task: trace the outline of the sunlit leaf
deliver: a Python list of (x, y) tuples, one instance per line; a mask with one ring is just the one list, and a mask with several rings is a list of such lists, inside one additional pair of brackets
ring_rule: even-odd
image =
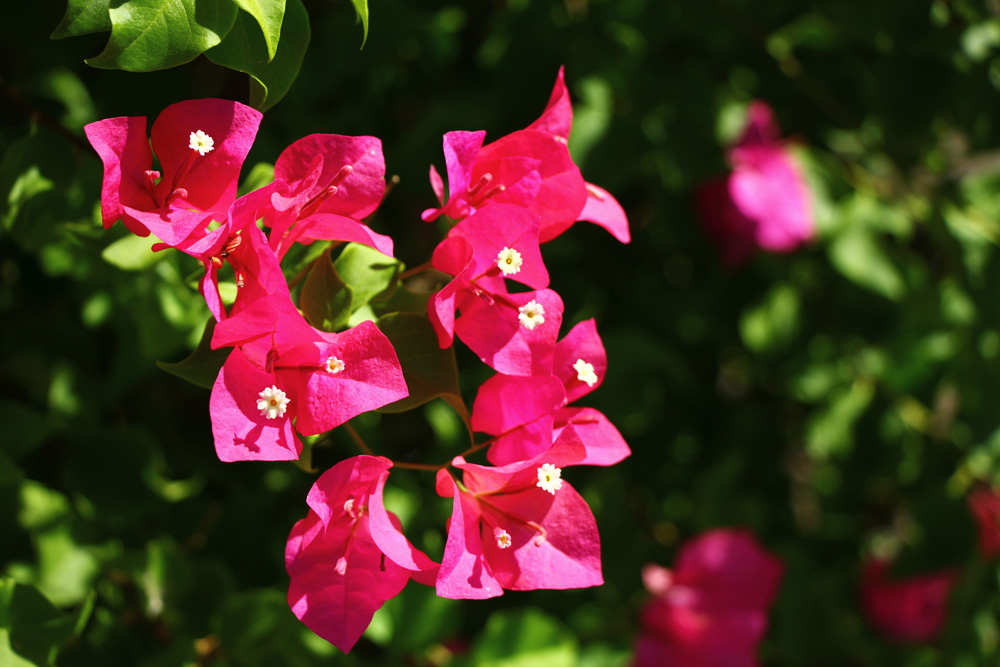
[(354, 294), (352, 309), (356, 310), (372, 301), (382, 300), (390, 298), (395, 290), (398, 277), (403, 267), (399, 260), (387, 256), (367, 246), (351, 243), (346, 246), (334, 262), (338, 274), (344, 282), (352, 287)]
[(267, 46), (260, 27), (247, 12), (239, 12), (234, 24), (224, 40), (205, 54), (212, 62), (248, 74), (251, 78), (250, 102), (255, 108), (264, 111), (276, 104), (288, 91), (299, 72), (310, 38), (309, 18), (301, 0), (287, 0), (281, 30), (281, 39), (273, 58), (269, 57)]
[(76, 36), (111, 30), (113, 25), (110, 16), (110, 0), (67, 0), (67, 8), (63, 19), (49, 37), (53, 39)]
[(368, 33), (369, 15), (367, 0), (351, 0), (352, 3), (363, 26), (363, 39), (361, 47), (362, 49), (366, 42)]
[(482, 633), (476, 640), (471, 653), (472, 663), (480, 667), (571, 667), (578, 663), (578, 651), (576, 641), (573, 636), (558, 620), (533, 608), (521, 610), (497, 612), (491, 615)]
[(220, 43), (233, 26), (238, 11), (232, 0), (127, 0), (110, 9), (112, 27), (111, 36), (105, 50), (99, 55), (86, 61), (90, 65), (99, 68), (143, 72), (169, 68), (189, 62), (202, 53)]
[(144, 238), (129, 234), (106, 246), (101, 255), (105, 261), (121, 269), (131, 271), (138, 271), (148, 268), (166, 257), (166, 253), (156, 253), (151, 250), (153, 241), (148, 237)]
[(236, 4), (255, 19), (260, 27), (266, 44), (268, 55), (268, 61), (273, 60), (278, 45), (283, 17), (285, 10), (285, 0), (235, 0)]

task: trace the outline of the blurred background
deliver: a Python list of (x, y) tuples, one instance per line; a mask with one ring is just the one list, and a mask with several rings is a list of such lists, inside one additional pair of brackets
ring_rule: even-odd
[[(443, 230), (418, 218), (435, 201), (427, 176), (431, 163), (443, 172), (442, 133), (486, 129), (487, 141), (524, 127), (540, 115), (561, 65), (576, 109), (570, 149), (586, 180), (614, 193), (630, 217), (633, 242), (623, 246), (593, 224), (581, 223), (542, 249), (553, 283), (567, 305), (563, 330), (594, 316), (608, 352), (608, 379), (582, 402), (604, 412), (630, 443), (634, 455), (613, 468), (573, 469), (566, 476), (591, 504), (601, 532), (605, 586), (575, 591), (511, 592), (486, 602), (444, 600), (413, 583), (379, 612), (365, 636), (347, 657), (314, 635), (289, 612), (282, 550), (316, 475), (292, 463), (221, 464), (213, 451), (206, 389), (186, 383), (155, 365), (184, 359), (199, 339), (209, 313), (195, 289), (200, 266), (174, 252), (136, 258), (121, 224), (106, 232), (100, 225), (101, 164), (82, 134), (84, 124), (114, 115), (149, 116), (180, 100), (209, 96), (249, 101), (248, 77), (205, 60), (150, 74), (94, 69), (82, 62), (102, 52), (107, 33), (50, 41), (65, 0), (41, 0), (5, 12), (0, 52), (0, 396), (0, 664), (119, 665), (626, 665), (639, 628), (644, 563), (670, 566), (678, 545), (710, 527), (745, 526), (786, 563), (786, 572), (759, 655), (764, 665), (994, 665), (1000, 654), (998, 570), (979, 555), (965, 497), (1000, 473), (1000, 255), (1000, 4), (993, 0), (847, 2), (627, 0), (504, 1), (382, 0), (372, 3), (366, 46), (350, 2), (305, 1), (313, 34), (299, 75), (284, 99), (267, 111), (243, 174), (306, 134), (318, 132), (381, 137), (389, 175), (399, 178), (371, 226), (395, 240), (398, 257), (412, 267), (427, 261)], [(741, 130), (747, 103), (768, 101), (808, 178), (817, 230), (814, 242), (792, 254), (758, 254), (738, 269), (726, 268), (695, 212), (696, 187), (727, 172), (725, 150)], [(860, 567), (872, 554), (895, 557), (895, 577), (960, 567), (944, 630), (935, 641), (905, 645), (892, 644), (866, 624), (859, 599)], [(403, 415), (367, 415), (355, 421), (376, 453), (422, 461), (443, 461), (463, 448), (463, 427), (447, 406), (433, 403)], [(435, 496), (430, 474), (394, 470), (386, 498), (415, 544), (439, 559), (451, 502)], [(489, 370), (459, 345), (459, 361), (468, 402)], [(313, 463), (320, 471), (358, 451), (337, 431), (333, 446), (316, 451)]]

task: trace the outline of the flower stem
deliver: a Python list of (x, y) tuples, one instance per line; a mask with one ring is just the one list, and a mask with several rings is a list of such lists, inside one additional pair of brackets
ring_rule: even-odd
[(371, 449), (364, 441), (359, 434), (350, 423), (344, 423), (343, 425), (352, 439), (362, 452), (368, 455), (375, 456), (375, 454)]
[(407, 270), (400, 275), (398, 279), (402, 280), (432, 269), (431, 262), (426, 262), (417, 266)]

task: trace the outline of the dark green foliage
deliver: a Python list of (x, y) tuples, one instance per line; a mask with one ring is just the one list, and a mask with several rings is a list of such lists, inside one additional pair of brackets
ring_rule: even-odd
[[(136, 26), (123, 7), (174, 11), (195, 0), (105, 2), (44, 0), (5, 33), (0, 69), (0, 373), (4, 432), (0, 443), (0, 664), (119, 665), (626, 665), (645, 594), (638, 573), (647, 561), (670, 565), (677, 545), (708, 527), (749, 526), (788, 566), (760, 658), (766, 666), (993, 665), (1000, 654), (998, 570), (978, 557), (964, 497), (977, 484), (1000, 483), (1000, 157), (1000, 27), (993, 4), (968, 0), (846, 2), (629, 0), (466, 2), (439, 0), (383, 0), (369, 34), (365, 2), (209, 2), (182, 35)], [(404, 337), (430, 337), (423, 318), (433, 281), (396, 288), (401, 271), (425, 263), (444, 230), (418, 217), (436, 202), (426, 177), (429, 162), (444, 170), (441, 136), (445, 131), (486, 129), (490, 141), (535, 120), (563, 63), (576, 112), (570, 147), (586, 179), (612, 192), (629, 212), (634, 241), (626, 247), (584, 222), (542, 249), (554, 285), (566, 304), (564, 328), (594, 316), (609, 353), (607, 381), (582, 402), (604, 411), (631, 444), (633, 456), (614, 468), (572, 470), (566, 477), (591, 504), (601, 530), (605, 583), (599, 590), (512, 592), (490, 602), (449, 602), (414, 584), (385, 606), (352, 654), (343, 656), (298, 623), (285, 604), (284, 542), (317, 473), (358, 451), (342, 429), (310, 440), (311, 464), (222, 464), (214, 457), (206, 386), (225, 355), (200, 346), (208, 314), (196, 289), (202, 266), (99, 223), (101, 164), (83, 137), (82, 125), (107, 116), (155, 115), (174, 101), (216, 95), (268, 108), (243, 176), (259, 187), (283, 147), (312, 132), (379, 136), (395, 186), (369, 225), (394, 239), (398, 261), (381, 260), (365, 248), (313, 245), (288, 258), (300, 305), (315, 326), (334, 330), (355, 318), (374, 318), (394, 342), (422, 405), (411, 412), (364, 415), (355, 425), (372, 449), (398, 460), (440, 464), (469, 446), (459, 409), (489, 372), (462, 346), (433, 359), (408, 357)], [(818, 241), (792, 256), (758, 256), (739, 271), (725, 270), (696, 219), (691, 194), (700, 183), (725, 171), (724, 146), (738, 131), (742, 107), (756, 97), (769, 102), (808, 170), (819, 228)], [(877, 635), (861, 616), (857, 590), (863, 557), (894, 548), (899, 576), (961, 566), (946, 632), (929, 646), (894, 646)], [(450, 502), (434, 496), (432, 473), (394, 470), (385, 499), (415, 545), (440, 558)], [(85, 58), (137, 71), (184, 66), (141, 74), (87, 67)], [(354, 14), (362, 18), (366, 48), (359, 52)]]

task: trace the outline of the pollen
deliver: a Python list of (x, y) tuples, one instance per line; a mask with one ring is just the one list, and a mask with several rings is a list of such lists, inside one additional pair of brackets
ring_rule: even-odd
[(512, 544), (511, 536), (504, 530), (498, 527), (494, 529), (494, 533), (497, 543), (498, 548), (503, 549), (509, 548)]
[(577, 379), (591, 387), (598, 381), (593, 365), (587, 362), (582, 359), (578, 359), (573, 365), (573, 369), (577, 372)]
[(518, 317), (520, 324), (529, 330), (533, 330), (537, 326), (545, 322), (544, 316), (545, 312), (544, 307), (533, 299), (518, 309), (519, 313)]
[(521, 254), (516, 249), (504, 247), (498, 254), (496, 262), (503, 275), (511, 275), (519, 272), (523, 262)]
[(335, 356), (330, 356), (325, 363), (325, 370), (331, 374), (337, 374), (344, 370), (345, 366), (344, 362)]
[(257, 409), (260, 410), (260, 415), (269, 419), (273, 419), (284, 416), (287, 406), (290, 401), (284, 392), (273, 385), (261, 391), (257, 403)]
[(561, 469), (549, 463), (546, 463), (539, 467), (537, 471), (538, 481), (536, 486), (553, 495), (562, 487), (561, 473)]
[(201, 130), (198, 130), (190, 133), (189, 144), (189, 148), (196, 151), (202, 156), (203, 156), (214, 149), (214, 139)]

